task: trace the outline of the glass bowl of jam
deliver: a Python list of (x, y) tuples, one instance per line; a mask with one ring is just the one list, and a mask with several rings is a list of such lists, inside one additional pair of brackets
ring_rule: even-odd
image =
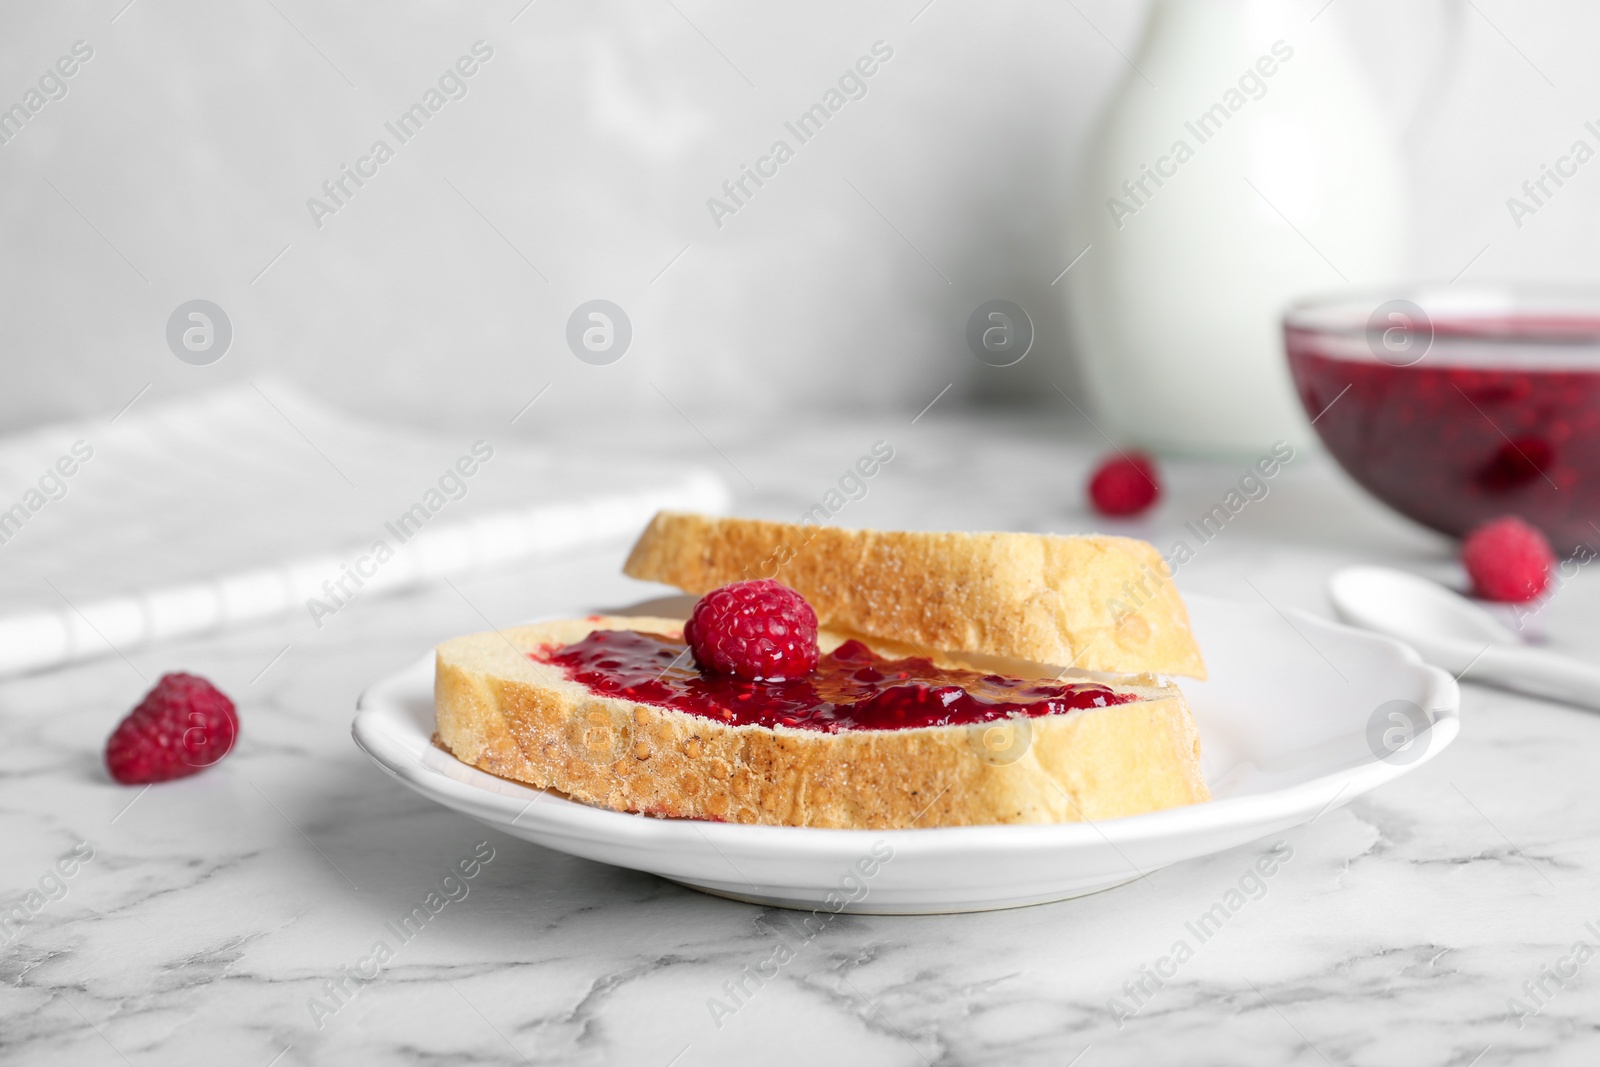
[(1559, 552), (1600, 544), (1600, 290), (1438, 287), (1397, 294), (1347, 295), (1298, 303), (1285, 314), (1286, 352), (1296, 391), (1321, 440), (1343, 468), (1364, 488), (1401, 514), (1443, 533), (1460, 537), (1483, 521), (1514, 514), (1544, 531)]

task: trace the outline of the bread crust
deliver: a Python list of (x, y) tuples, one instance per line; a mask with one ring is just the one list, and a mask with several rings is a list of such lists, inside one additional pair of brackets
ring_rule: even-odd
[(804, 595), (825, 627), (857, 636), (899, 641), (924, 649), (985, 654), (1093, 671), (1127, 674), (1145, 672), (1206, 678), (1204, 663), (1190, 629), (1187, 612), (1162, 556), (1147, 542), (1122, 537), (991, 533), (885, 532), (659, 512), (633, 547), (623, 571), (632, 577), (665, 583), (697, 596), (727, 583), (752, 578), (775, 578)]
[[(1015, 759), (987, 752), (992, 724), (830, 734), (779, 727), (733, 726), (669, 709), (601, 696), (568, 679), (562, 668), (530, 658), (527, 653), (574, 643), (596, 629), (629, 629), (679, 636), (682, 624), (668, 619), (591, 616), (454, 639), (438, 646), (435, 690), (438, 743), (461, 760), (480, 769), (614, 810), (754, 824), (871, 829), (1102, 820), (1209, 800), (1199, 768), (1199, 737), (1183, 697), (1173, 686), (1139, 689), (1139, 702), (1027, 719), (1028, 742)], [(844, 640), (842, 634), (823, 635), (825, 652)], [(934, 657), (943, 666), (962, 666), (960, 660)]]

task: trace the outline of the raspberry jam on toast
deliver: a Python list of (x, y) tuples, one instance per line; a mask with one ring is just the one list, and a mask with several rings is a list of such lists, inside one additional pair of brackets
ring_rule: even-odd
[(668, 708), (732, 725), (780, 726), (830, 733), (853, 730), (891, 730), (991, 722), (1019, 715), (1034, 717), (1126, 703), (1140, 698), (1098, 684), (1077, 682), (1065, 684), (940, 668), (925, 658), (886, 659), (853, 639), (821, 657), (815, 670), (797, 681), (759, 682), (697, 669), (685, 642), (662, 635), (625, 630), (597, 630), (576, 643), (529, 654), (532, 658), (562, 667), (569, 678), (599, 695)]

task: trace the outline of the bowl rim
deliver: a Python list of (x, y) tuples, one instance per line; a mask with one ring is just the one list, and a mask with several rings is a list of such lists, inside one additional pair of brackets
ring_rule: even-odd
[(1591, 374), (1600, 367), (1600, 284), (1489, 282), (1458, 286), (1437, 282), (1417, 282), (1389, 287), (1351, 287), (1303, 297), (1284, 308), (1281, 324), (1283, 341), (1291, 366), (1300, 356), (1315, 355), (1343, 362), (1383, 364), (1402, 371), (1427, 361), (1430, 368), (1484, 372)]
[[(1430, 332), (1430, 346), (1536, 346), (1543, 349), (1600, 350), (1600, 284), (1484, 281), (1462, 286), (1443, 281), (1416, 281), (1390, 286), (1363, 286), (1324, 291), (1298, 298), (1286, 306), (1281, 315), (1283, 331), (1328, 337), (1361, 338), (1369, 332), (1374, 317), (1385, 304), (1407, 305), (1421, 312)], [(1435, 322), (1445, 320), (1490, 322), (1529, 312), (1546, 315), (1565, 326), (1544, 331), (1476, 329), (1457, 333), (1434, 330)]]

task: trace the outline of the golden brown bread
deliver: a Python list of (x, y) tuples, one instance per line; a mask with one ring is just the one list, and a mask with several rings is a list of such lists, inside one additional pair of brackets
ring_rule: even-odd
[[(1199, 769), (1199, 738), (1189, 711), (1176, 687), (1141, 688), (1138, 702), (1027, 719), (1025, 729), (1011, 723), (830, 734), (782, 727), (733, 726), (674, 710), (601, 696), (568, 679), (561, 668), (529, 658), (528, 652), (577, 642), (594, 630), (622, 628), (680, 636), (681, 623), (657, 618), (589, 617), (456, 638), (438, 646), (435, 690), (438, 742), (459, 759), (492, 773), (617, 810), (745, 823), (842, 828), (894, 828), (1098, 820), (1169, 808), (1210, 799)], [(903, 650), (884, 642), (868, 642), (885, 655), (901, 655)], [(819, 641), (825, 653), (844, 639), (826, 632)], [(934, 657), (941, 666), (963, 667), (961, 660)]]
[(983, 654), (1109, 673), (1163, 673), (1205, 678), (1205, 668), (1184, 606), (1161, 555), (1147, 542), (1122, 537), (991, 533), (884, 532), (659, 512), (633, 548), (623, 570), (632, 577), (664, 583), (697, 595), (737, 580), (773, 577), (804, 595), (825, 627), (851, 635), (899, 641), (921, 649)]

